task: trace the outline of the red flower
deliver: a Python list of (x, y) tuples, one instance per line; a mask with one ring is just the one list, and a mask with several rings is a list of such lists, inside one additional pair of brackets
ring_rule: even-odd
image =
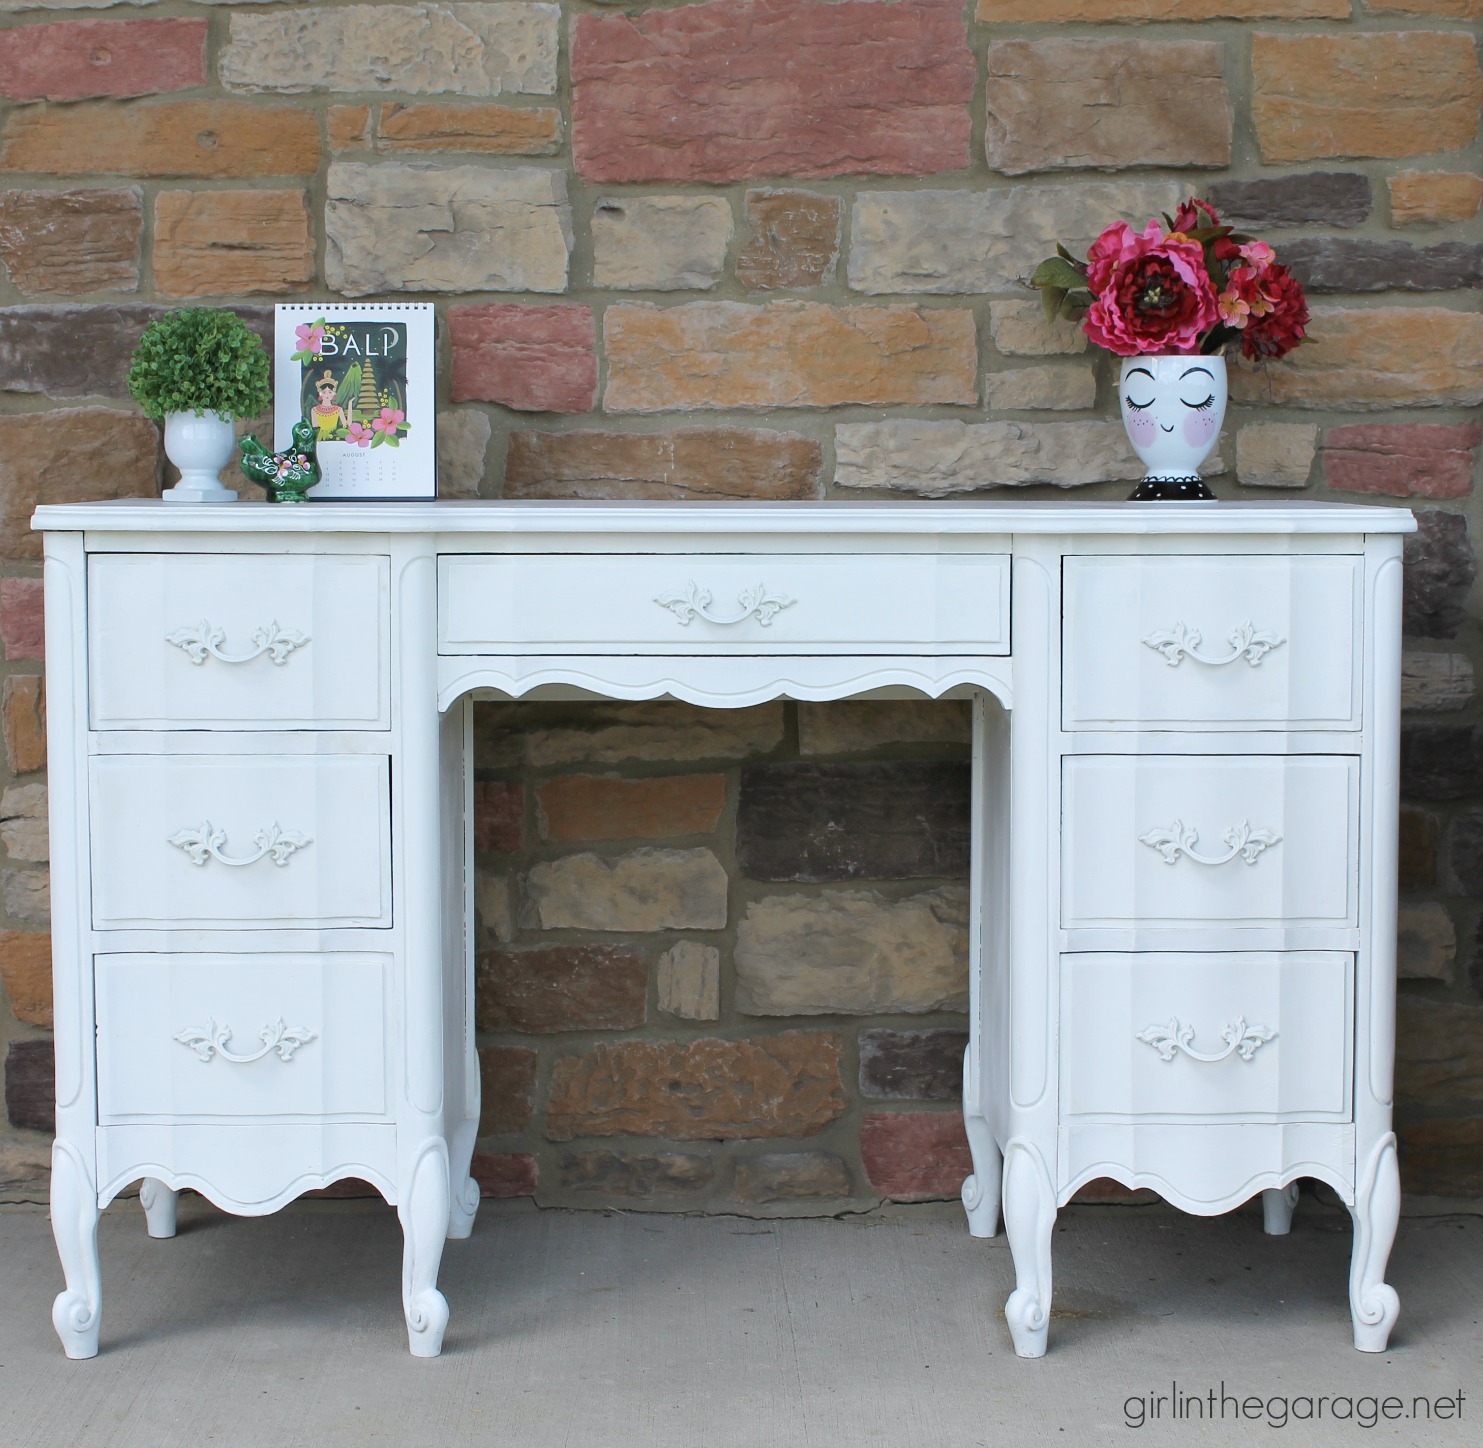
[(1250, 360), (1276, 360), (1284, 356), (1302, 340), (1310, 317), (1303, 289), (1284, 266), (1272, 262), (1260, 274), (1259, 282), (1262, 295), (1271, 307), (1261, 316), (1253, 316), (1241, 333), (1242, 352)]
[(1186, 234), (1203, 227), (1217, 227), (1222, 224), (1213, 209), (1206, 201), (1191, 197), (1175, 213), (1173, 231)]
[(1200, 244), (1164, 233), (1158, 221), (1150, 221), (1141, 236), (1122, 222), (1112, 224), (1096, 239), (1088, 253), (1089, 285), (1096, 297), (1081, 325), (1091, 340), (1119, 356), (1160, 353), (1190, 356), (1198, 352), (1201, 334), (1219, 321), (1216, 298)]

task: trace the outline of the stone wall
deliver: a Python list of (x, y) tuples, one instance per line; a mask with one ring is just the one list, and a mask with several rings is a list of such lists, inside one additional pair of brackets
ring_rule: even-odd
[[(482, 497), (773, 498), (1123, 495), (1136, 469), (1117, 422), (1111, 368), (1072, 328), (1046, 326), (1023, 280), (1056, 239), (1083, 244), (1116, 214), (1138, 222), (1195, 192), (1272, 239), (1312, 290), (1314, 341), (1268, 371), (1237, 370), (1216, 486), (1223, 497), (1408, 500), (1423, 522), (1408, 550), (1399, 1121), (1411, 1191), (1483, 1195), (1483, 724), (1473, 686), (1480, 641), (1473, 538), (1483, 382), (1479, 0), (718, 0), (695, 6), (587, 3), (301, 4), (0, 0), (0, 616), (4, 774), (0, 804), (0, 1033), (9, 1128), (0, 1138), (0, 1191), (34, 1195), (51, 1115), (40, 558), (26, 521), (36, 501), (156, 494), (164, 477), (157, 430), (133, 409), (121, 380), (137, 333), (158, 308), (203, 300), (237, 306), (266, 333), (274, 298), (413, 296), (439, 303), (441, 488)], [(487, 1191), (554, 1201), (797, 1211), (954, 1193), (966, 1160), (954, 1099), (963, 1034), (966, 721), (960, 705), (775, 704), (731, 714), (661, 704), (479, 708), (479, 1020), (487, 1090), (479, 1169)]]

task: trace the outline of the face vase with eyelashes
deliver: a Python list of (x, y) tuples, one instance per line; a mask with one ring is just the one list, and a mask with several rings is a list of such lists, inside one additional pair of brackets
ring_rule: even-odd
[(1147, 480), (1192, 479), (1216, 445), (1227, 407), (1226, 359), (1218, 356), (1137, 356), (1124, 358), (1120, 372), (1119, 397), (1123, 421), (1135, 451), (1145, 465)]

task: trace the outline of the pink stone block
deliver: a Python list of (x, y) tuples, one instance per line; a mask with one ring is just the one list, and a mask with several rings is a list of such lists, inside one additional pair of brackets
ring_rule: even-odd
[(452, 349), (452, 401), (492, 401), (520, 411), (585, 412), (596, 402), (597, 376), (595, 321), (590, 306), (570, 304), (536, 305), (494, 303), (451, 307), (448, 315)]
[(8, 578), (0, 581), (0, 637), (3, 641), (5, 655), (8, 660), (39, 659), (44, 657), (43, 581), (38, 578)]
[(863, 1119), (860, 1136), (862, 1160), (869, 1180), (878, 1192), (895, 1200), (912, 1201), (958, 1196), (965, 1178), (974, 1171), (961, 1113), (955, 1112), (893, 1112), (867, 1113)]
[(205, 50), (208, 22), (202, 18), (168, 18), (164, 19), (63, 21), (17, 26), (0, 32), (0, 96), (19, 102), (40, 100), (67, 101), (89, 98), (141, 96), (176, 91), (206, 83)]
[(1328, 486), (1342, 490), (1402, 497), (1417, 496), (1441, 499), (1465, 497), (1472, 491), (1476, 454), (1483, 432), (1476, 426), (1425, 424), (1359, 424), (1334, 428), (1326, 433), (1322, 458), (1323, 477)]
[(572, 25), (573, 151), (577, 172), (593, 181), (725, 181), (772, 176), (825, 177), (850, 174), (923, 175), (967, 167), (975, 68), (960, 0), (902, 0), (886, 5), (867, 0), (714, 0), (707, 4), (621, 15), (578, 14)]

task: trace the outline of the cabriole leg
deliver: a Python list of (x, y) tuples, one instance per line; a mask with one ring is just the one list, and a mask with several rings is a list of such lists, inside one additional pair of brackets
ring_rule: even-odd
[(427, 1142), (418, 1155), (409, 1180), (402, 1185), (398, 1213), (404, 1233), (403, 1302), (412, 1356), (433, 1358), (440, 1353), (449, 1313), (447, 1302), (436, 1285), (443, 1245), (450, 1228), (449, 1161), (443, 1141)]
[(470, 1169), (477, 1133), (478, 1117), (460, 1122), (449, 1141), (450, 1187), (450, 1215), (447, 1235), (449, 1239), (466, 1239), (471, 1235), (475, 1217), (480, 1201), (480, 1186), (470, 1177)]
[(1395, 1135), (1388, 1132), (1376, 1145), (1363, 1172), (1352, 1211), (1355, 1231), (1350, 1278), (1350, 1300), (1356, 1350), (1368, 1352), (1384, 1352), (1400, 1309), (1397, 1293), (1383, 1279), (1397, 1228), (1401, 1201)]
[(176, 1235), (178, 1192), (157, 1179), (145, 1177), (141, 1182), (139, 1198), (146, 1217), (147, 1231), (150, 1238), (163, 1239), (172, 1238)]
[(998, 1234), (1003, 1161), (1002, 1155), (987, 1122), (976, 1110), (976, 1103), (969, 1101), (975, 1079), (971, 1045), (965, 1052), (963, 1116), (973, 1164), (973, 1173), (962, 1184), (961, 1195), (967, 1216), (970, 1234), (977, 1238), (992, 1238)]
[(52, 1227), (67, 1286), (55, 1299), (51, 1317), (68, 1358), (87, 1359), (98, 1354), (101, 1311), (101, 1282), (97, 1243), (98, 1208), (96, 1191), (91, 1172), (74, 1145), (58, 1140), (53, 1145), (50, 1205)]
[(1298, 1184), (1294, 1182), (1282, 1188), (1263, 1190), (1262, 1200), (1265, 1234), (1279, 1236), (1288, 1235), (1299, 1194)]
[(1046, 1352), (1052, 1288), (1051, 1239), (1056, 1213), (1054, 1194), (1048, 1172), (1039, 1151), (1023, 1139), (1013, 1138), (1005, 1149), (1003, 1204), (1005, 1223), (1016, 1271), (1016, 1288), (1006, 1303), (1005, 1313), (1017, 1356), (1038, 1358)]

